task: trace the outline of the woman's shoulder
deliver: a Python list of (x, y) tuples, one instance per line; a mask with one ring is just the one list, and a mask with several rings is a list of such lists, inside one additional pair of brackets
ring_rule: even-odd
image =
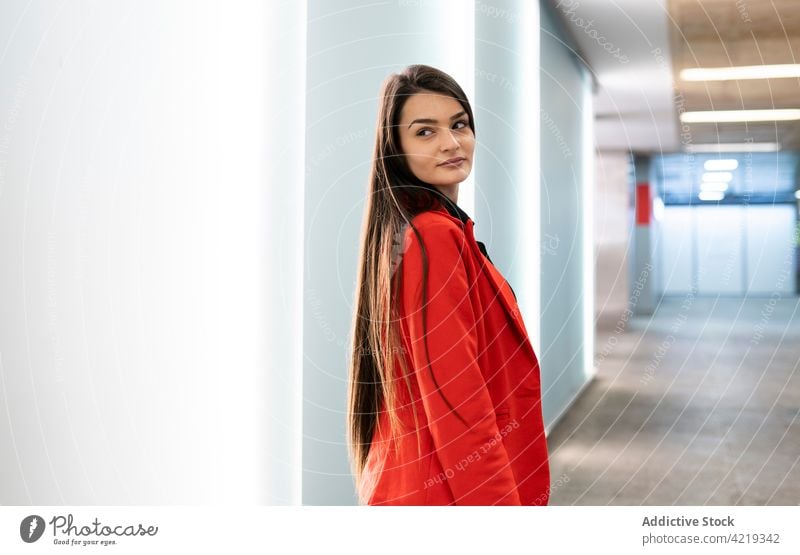
[(456, 253), (461, 253), (465, 247), (466, 235), (462, 224), (447, 214), (436, 210), (431, 210), (417, 213), (410, 221), (411, 225), (406, 224), (404, 233), (403, 250), (419, 250), (421, 241), (429, 255), (447, 255), (451, 252)]
[[(430, 232), (439, 232), (443, 231), (457, 232), (463, 235), (463, 224), (442, 210), (434, 209), (424, 211), (417, 214), (411, 219), (411, 223), (421, 234), (423, 231)], [(409, 225), (407, 232), (413, 233)]]

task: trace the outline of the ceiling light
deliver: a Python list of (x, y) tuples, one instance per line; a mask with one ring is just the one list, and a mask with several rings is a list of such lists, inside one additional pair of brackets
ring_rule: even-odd
[(709, 191), (703, 191), (698, 194), (699, 199), (706, 201), (717, 201), (722, 200), (725, 196), (723, 192)]
[(799, 200), (800, 200), (800, 190), (796, 190), (798, 191), (795, 191), (795, 198)]
[(781, 143), (760, 143), (747, 142), (743, 143), (721, 143), (699, 144), (690, 144), (685, 146), (685, 150), (688, 152), (698, 153), (705, 152), (720, 153), (724, 152), (728, 153), (749, 152), (768, 152), (779, 151), (781, 148)]
[(708, 191), (723, 192), (728, 189), (728, 184), (724, 182), (704, 182), (700, 184), (701, 191)]
[(748, 79), (759, 79), (800, 77), (800, 64), (778, 64), (774, 65), (764, 65), (729, 67), (701, 68), (691, 68), (681, 70), (679, 75), (682, 80), (689, 81), (737, 80)]
[(706, 122), (713, 123), (724, 122), (785, 121), (800, 120), (800, 109), (768, 109), (764, 110), (723, 110), (701, 111), (683, 112), (679, 115), (682, 123), (702, 123)]
[(734, 159), (711, 159), (704, 162), (704, 169), (708, 171), (724, 171), (733, 170), (737, 169), (738, 165), (738, 160)]
[(702, 181), (715, 182), (730, 182), (733, 176), (731, 172), (705, 172), (702, 176)]

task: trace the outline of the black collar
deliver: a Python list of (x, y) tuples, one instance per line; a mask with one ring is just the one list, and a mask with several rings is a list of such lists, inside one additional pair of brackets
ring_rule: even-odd
[[(437, 191), (439, 196), (441, 199), (441, 203), (450, 215), (460, 220), (466, 226), (467, 221), (471, 219), (467, 213), (447, 196), (442, 193)], [(491, 262), (491, 259), (483, 242), (475, 240), (479, 248), (479, 249), (487, 259)]]
[(467, 220), (471, 219), (467, 213), (448, 197), (442, 193), (437, 191), (439, 198), (440, 196), (441, 204), (443, 205), (450, 215), (460, 220), (462, 223), (466, 224)]
[(455, 203), (454, 203), (448, 199), (448, 201), (444, 203), (445, 207), (450, 214), (461, 221), (465, 224), (467, 223), (467, 220), (471, 219), (467, 213)]
[[(441, 199), (441, 203), (450, 215), (460, 220), (466, 226), (467, 220), (471, 219), (467, 213), (448, 197), (442, 193), (437, 191), (439, 196)], [(493, 264), (485, 246), (483, 242), (475, 240), (479, 248), (479, 249), (486, 258)], [(516, 300), (516, 295), (509, 283), (509, 287)]]

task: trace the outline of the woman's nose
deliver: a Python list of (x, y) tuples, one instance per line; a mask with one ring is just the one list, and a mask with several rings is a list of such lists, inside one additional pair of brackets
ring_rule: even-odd
[(441, 136), (442, 136), (442, 148), (445, 148), (449, 149), (458, 147), (460, 144), (455, 134), (449, 129), (445, 129)]

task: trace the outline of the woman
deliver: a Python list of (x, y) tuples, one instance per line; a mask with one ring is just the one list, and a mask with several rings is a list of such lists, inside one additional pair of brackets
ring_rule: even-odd
[(369, 199), (364, 215), (353, 327), (353, 352), (349, 375), (348, 443), (360, 504), (381, 505), (546, 505), (549, 497), (549, 465), (540, 402), (539, 364), (525, 330), (513, 291), (489, 259), (483, 244), (474, 240), (472, 219), (457, 205), (459, 184), (469, 176), (476, 141), (472, 109), (462, 89), (449, 75), (426, 65), (413, 65), (387, 78), (382, 87)]

